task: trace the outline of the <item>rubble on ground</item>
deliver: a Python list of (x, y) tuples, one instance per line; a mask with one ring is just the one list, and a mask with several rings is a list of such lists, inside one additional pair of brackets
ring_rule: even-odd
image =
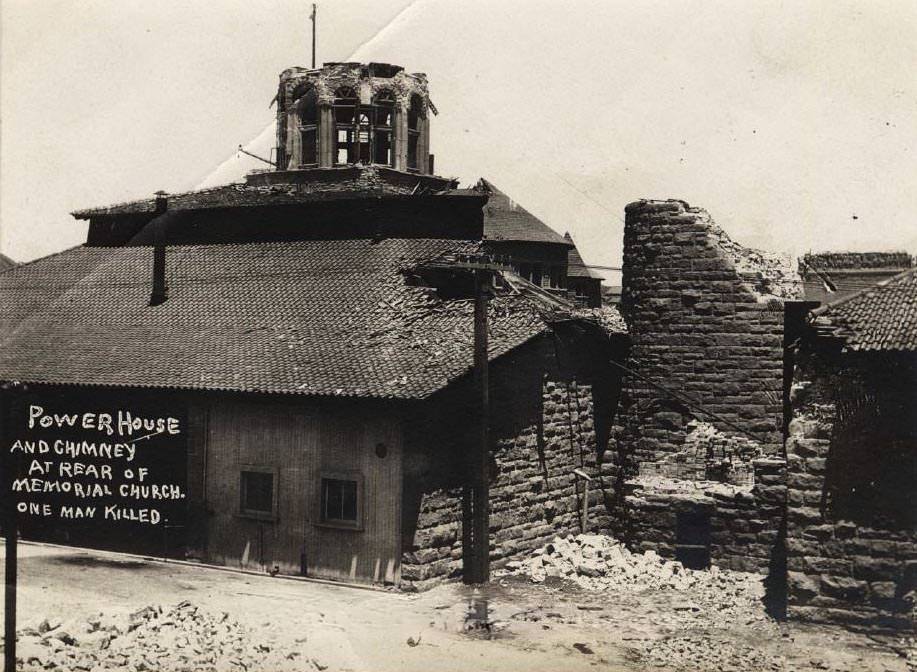
[(758, 601), (763, 593), (760, 575), (723, 570), (714, 566), (707, 570), (686, 569), (680, 562), (664, 559), (652, 550), (635, 554), (609, 535), (583, 534), (575, 536), (571, 534), (564, 538), (558, 537), (524, 560), (508, 562), (505, 569), (512, 573), (528, 575), (534, 583), (540, 583), (550, 576), (571, 580), (587, 590), (674, 590), (683, 591), (711, 589), (731, 598), (742, 598), (743, 602)]
[(19, 630), (17, 642), (18, 670), (69, 670), (81, 672), (122, 669), (138, 672), (211, 672), (233, 670), (321, 670), (326, 668), (303, 651), (277, 651), (272, 642), (257, 641), (253, 634), (224, 612), (217, 614), (204, 611), (186, 600), (164, 611), (159, 605), (150, 605), (133, 612), (99, 613), (93, 616), (63, 621), (59, 618), (45, 618)]

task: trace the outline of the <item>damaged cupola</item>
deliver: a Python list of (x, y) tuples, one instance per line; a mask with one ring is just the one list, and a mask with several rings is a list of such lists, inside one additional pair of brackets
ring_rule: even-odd
[(378, 63), (326, 63), (320, 69), (290, 68), (281, 73), (277, 99), (277, 132), (276, 165), (278, 171), (285, 171), (359, 164), (374, 164), (388, 166), (397, 170), (428, 174), (432, 173), (432, 157), (429, 153), (429, 126), (428, 111), (434, 109), (429, 100), (426, 76), (421, 73), (407, 74), (401, 66)]

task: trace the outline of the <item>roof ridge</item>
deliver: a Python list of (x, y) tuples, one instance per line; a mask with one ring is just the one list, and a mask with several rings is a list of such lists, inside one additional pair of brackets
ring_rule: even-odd
[(17, 263), (17, 264), (6, 269), (0, 270), (0, 274), (8, 273), (12, 271), (21, 269), (28, 266), (68, 253), (81, 248), (87, 248), (88, 246), (84, 244), (79, 244), (62, 250), (24, 262)]

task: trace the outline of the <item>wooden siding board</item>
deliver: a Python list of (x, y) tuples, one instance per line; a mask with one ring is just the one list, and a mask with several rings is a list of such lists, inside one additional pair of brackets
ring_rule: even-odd
[[(356, 407), (338, 411), (302, 404), (261, 401), (231, 401), (211, 404), (207, 433), (208, 553), (210, 559), (231, 566), (268, 571), (276, 566), (282, 573), (299, 574), (304, 553), (308, 576), (367, 582), (399, 582), (400, 576), (401, 425), (394, 418)], [(320, 476), (323, 469), (330, 472), (359, 471), (363, 479), (363, 529), (358, 531), (317, 526)], [(239, 516), (239, 468), (247, 464), (277, 468), (278, 507), (276, 521), (264, 521)], [(388, 453), (383, 459), (375, 455), (375, 445), (384, 442)]]

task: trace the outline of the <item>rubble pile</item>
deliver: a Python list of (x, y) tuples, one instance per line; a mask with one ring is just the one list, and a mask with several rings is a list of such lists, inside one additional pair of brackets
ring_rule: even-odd
[(702, 635), (689, 635), (643, 641), (640, 651), (641, 659), (651, 666), (668, 670), (715, 670), (719, 672), (743, 672), (747, 670), (782, 672), (787, 669), (785, 660), (781, 656), (771, 655), (751, 646), (745, 645), (737, 645)]
[(251, 633), (225, 613), (211, 614), (184, 600), (165, 612), (161, 606), (151, 605), (130, 613), (100, 614), (64, 622), (56, 618), (46, 618), (19, 631), (17, 642), (18, 670), (64, 669), (75, 671), (96, 672), (102, 670), (125, 669), (137, 672), (152, 671), (161, 672), (245, 670), (271, 669), (321, 670), (326, 667), (298, 651), (279, 652), (269, 643), (255, 641)]
[(679, 562), (666, 560), (653, 551), (634, 553), (612, 537), (594, 534), (571, 535), (564, 538), (558, 537), (525, 560), (507, 563), (506, 570), (512, 573), (528, 575), (533, 583), (541, 583), (548, 577), (557, 577), (569, 580), (588, 590), (666, 591), (671, 590), (696, 593), (718, 603), (718, 608), (743, 607), (758, 603), (763, 593), (761, 575), (721, 570), (715, 566), (707, 570), (693, 570), (684, 568)]

